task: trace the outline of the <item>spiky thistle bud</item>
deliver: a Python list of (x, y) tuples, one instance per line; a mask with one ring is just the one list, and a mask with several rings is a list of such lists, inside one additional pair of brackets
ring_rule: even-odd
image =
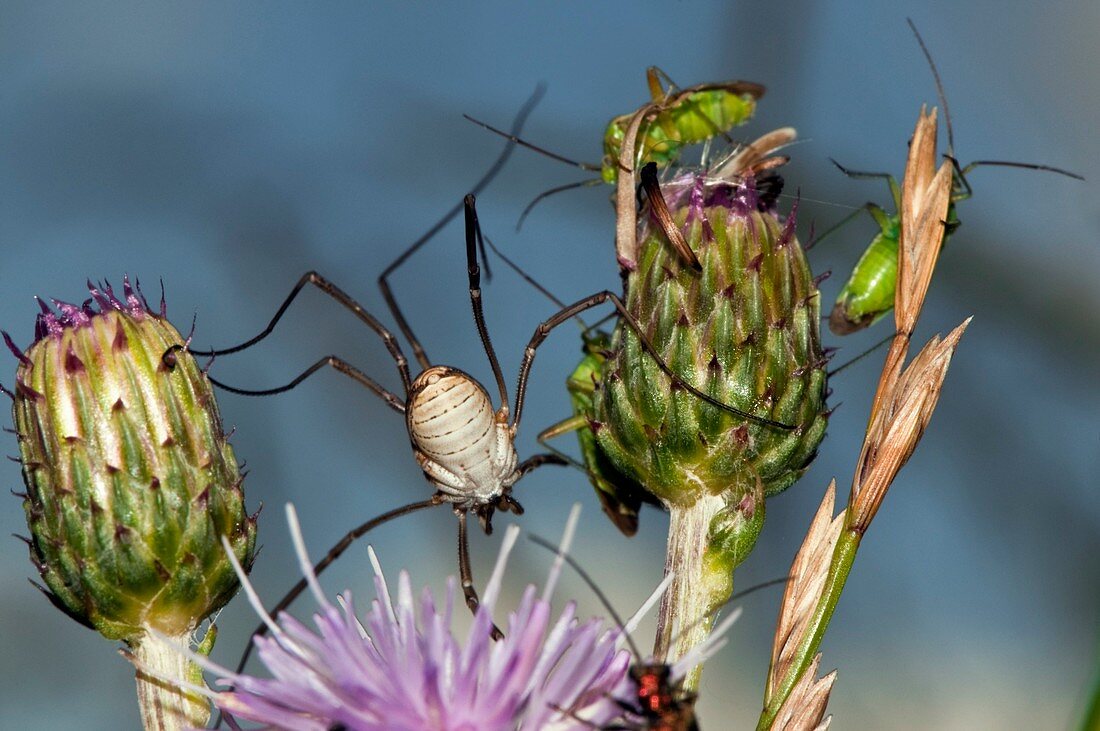
[[(627, 281), (627, 306), (663, 358), (682, 379), (716, 399), (760, 418), (754, 421), (724, 411), (675, 386), (646, 353), (631, 330), (620, 324), (595, 407), (599, 445), (615, 464), (667, 504), (691, 504), (704, 494), (750, 494), (759, 482), (768, 497), (786, 489), (806, 469), (824, 433), (825, 372), (818, 327), (819, 293), (794, 232), (794, 212), (782, 223), (750, 179), (733, 185), (694, 174), (677, 178), (661, 188), (671, 213), (703, 268), (699, 272), (686, 265), (668, 243), (664, 230), (646, 218), (641, 227), (639, 264)], [(765, 419), (793, 428), (769, 425)]]
[[(695, 567), (676, 566), (677, 578), (694, 581), (702, 603), (691, 611), (698, 619), (732, 591), (732, 571), (752, 549), (764, 519), (764, 498), (789, 487), (808, 467), (825, 432), (826, 370), (819, 337), (819, 293), (794, 232), (795, 210), (782, 222), (775, 212), (775, 178), (762, 193), (751, 176), (730, 181), (693, 173), (679, 176), (660, 187), (672, 221), (646, 214), (640, 224), (637, 265), (627, 278), (627, 307), (664, 360), (680, 378), (715, 399), (754, 416), (750, 418), (726, 412), (675, 386), (643, 348), (631, 329), (619, 324), (594, 407), (594, 429), (599, 447), (614, 465), (673, 510), (669, 554), (686, 551)], [(683, 519), (705, 534), (704, 546), (693, 537), (677, 549), (677, 521)], [(667, 227), (679, 230), (700, 268), (670, 242)]]
[(18, 362), (13, 411), (26, 488), (24, 506), (30, 533), (30, 552), (52, 602), (73, 618), (109, 637), (137, 646), (148, 628), (174, 638), (186, 638), (202, 620), (226, 604), (240, 585), (219, 541), (226, 535), (241, 563), (250, 565), (255, 549), (255, 518), (245, 512), (239, 467), (223, 430), (211, 385), (164, 314), (151, 311), (143, 296), (124, 279), (123, 297), (88, 283), (92, 297), (80, 306), (54, 300), (58, 313), (42, 303), (33, 344), (23, 353), (4, 335)]

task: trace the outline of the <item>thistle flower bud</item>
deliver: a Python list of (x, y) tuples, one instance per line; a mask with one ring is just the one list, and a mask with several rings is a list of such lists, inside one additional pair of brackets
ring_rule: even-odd
[(689, 173), (661, 186), (669, 211), (702, 268), (697, 272), (678, 257), (662, 228), (649, 218), (641, 223), (638, 264), (627, 280), (627, 306), (655, 347), (680, 378), (715, 399), (756, 416), (792, 427), (787, 429), (728, 413), (675, 386), (643, 349), (634, 333), (620, 324), (594, 407), (598, 444), (614, 464), (668, 505), (690, 506), (703, 496), (722, 495), (734, 506), (761, 487), (764, 496), (774, 495), (792, 484), (811, 462), (826, 427), (824, 408), (826, 376), (819, 336), (819, 295), (794, 230), (794, 212), (781, 224), (767, 196), (758, 195), (752, 177), (735, 184)]
[[(794, 232), (795, 212), (782, 223), (774, 210), (778, 178), (758, 192), (752, 174), (735, 181), (685, 173), (660, 188), (665, 206), (650, 192), (650, 216), (643, 217), (637, 239), (641, 242), (627, 279), (627, 307), (661, 357), (682, 380), (712, 398), (754, 417), (737, 415), (706, 402), (671, 381), (642, 347), (636, 333), (619, 323), (594, 403), (592, 427), (601, 451), (614, 466), (660, 500), (671, 511), (666, 567), (676, 578), (662, 602), (656, 652), (675, 660), (705, 640), (714, 612), (733, 592), (733, 571), (752, 550), (764, 523), (765, 498), (786, 489), (807, 469), (825, 432), (826, 370), (819, 335), (819, 293)], [(698, 667), (685, 680), (688, 689), (698, 683)]]
[(255, 517), (245, 513), (239, 467), (223, 432), (211, 385), (185, 347), (184, 340), (165, 318), (163, 300), (159, 314), (151, 311), (143, 296), (124, 279), (123, 297), (88, 284), (92, 297), (81, 306), (54, 301), (59, 314), (42, 304), (33, 345), (22, 354), (5, 333), (6, 342), (19, 359), (13, 409), (26, 489), (24, 506), (31, 535), (30, 552), (52, 602), (72, 617), (109, 638), (137, 643), (148, 628), (173, 637), (185, 637), (204, 619), (224, 605), (240, 585), (218, 539), (225, 535), (243, 564), (251, 563), (255, 547)]

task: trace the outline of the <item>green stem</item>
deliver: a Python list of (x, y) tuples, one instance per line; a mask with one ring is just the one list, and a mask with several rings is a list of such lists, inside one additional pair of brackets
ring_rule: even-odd
[(832, 557), (827, 578), (821, 596), (795, 655), (790, 669), (775, 691), (770, 701), (762, 712), (757, 727), (757, 731), (765, 731), (772, 726), (780, 709), (812, 661), (819, 648), (853, 564), (862, 535), (854, 531), (845, 530), (839, 538)]
[(1092, 691), (1085, 714), (1080, 727), (1080, 731), (1096, 731), (1100, 730), (1100, 669), (1098, 669), (1097, 674), (1094, 680)]

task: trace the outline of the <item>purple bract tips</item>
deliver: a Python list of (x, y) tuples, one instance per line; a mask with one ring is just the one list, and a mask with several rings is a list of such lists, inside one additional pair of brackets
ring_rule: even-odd
[(87, 284), (91, 297), (78, 305), (51, 298), (55, 311), (41, 298), (37, 298), (41, 311), (36, 318), (34, 343), (48, 336), (59, 336), (66, 328), (87, 326), (96, 315), (111, 311), (125, 312), (138, 321), (147, 315), (164, 317), (165, 312), (163, 296), (159, 315), (150, 308), (137, 282), (132, 286), (127, 275), (123, 276), (122, 296), (117, 296), (109, 282), (95, 283), (89, 280)]

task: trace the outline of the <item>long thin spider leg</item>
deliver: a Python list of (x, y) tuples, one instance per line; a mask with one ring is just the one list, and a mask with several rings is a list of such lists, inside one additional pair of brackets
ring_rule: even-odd
[(400, 413), (405, 413), (406, 409), (404, 400), (386, 389), (361, 371), (340, 358), (333, 355), (329, 355), (320, 359), (287, 384), (282, 386), (260, 390), (244, 389), (230, 386), (208, 375), (209, 380), (216, 386), (231, 393), (249, 396), (265, 396), (287, 392), (295, 387), (322, 368), (329, 366), (359, 383), (370, 390), (385, 401), (391, 408)]
[(483, 239), (476, 211), (476, 202), (474, 194), (467, 194), (464, 199), (466, 230), (466, 248), (468, 271), (469, 293), (476, 327), (499, 390), (503, 413), (507, 414), (508, 402), (507, 387), (485, 323), (480, 286), (480, 269), (478, 263), (477, 248)]
[[(463, 209), (462, 202), (452, 207), (442, 218), (395, 259), (381, 274), (378, 279), (378, 284), (384, 299), (400, 330), (409, 343), (415, 358), (422, 368), (427, 369), (430, 365), (430, 361), (399, 307), (388, 282), (388, 277), (443, 228), (453, 220)], [(507, 162), (515, 148), (515, 141), (510, 139), (492, 165), (470, 190), (472, 194), (479, 194), (496, 176)], [(545, 92), (545, 86), (540, 83), (517, 114), (512, 125), (512, 134), (505, 137), (514, 137), (520, 133), (527, 119)]]
[(895, 336), (892, 334), (885, 337), (873, 345), (851, 359), (835, 368), (827, 372), (827, 377), (831, 379), (838, 374), (852, 365), (860, 361), (891, 341)]
[[(350, 531), (333, 546), (323, 558), (313, 566), (313, 575), (318, 576), (353, 544), (359, 538), (371, 530), (389, 521), (420, 510), (442, 504), (438, 495), (426, 500), (409, 504), (381, 514)], [(269, 613), (273, 617), (287, 609), (290, 605), (308, 586), (308, 581), (304, 578), (297, 583)], [(266, 635), (268, 627), (262, 622), (250, 636), (247, 646), (236, 668), (237, 674), (241, 673), (250, 656), (256, 638)]]
[[(458, 556), (461, 587), (464, 595), (466, 604), (472, 613), (476, 614), (480, 605), (480, 601), (473, 581), (469, 550), (467, 519), (467, 513), (465, 509), (457, 510), (458, 520)], [(500, 640), (504, 638), (503, 632), (493, 623), (489, 634), (493, 640)]]
[(545, 429), (537, 435), (536, 439), (540, 445), (563, 460), (569, 465), (588, 474), (589, 470), (586, 465), (555, 447), (549, 440), (562, 435), (568, 432), (575, 431), (587, 425), (587, 420), (580, 416), (574, 416), (557, 423)]
[(569, 466), (570, 460), (551, 448), (551, 452), (532, 455), (526, 459), (517, 466), (517, 471), (521, 477), (533, 470), (544, 465), (550, 465)]
[(307, 285), (313, 285), (347, 309), (381, 337), (385, 346), (393, 358), (400, 374), (406, 393), (411, 383), (411, 379), (407, 360), (401, 349), (400, 344), (389, 330), (348, 294), (315, 271), (308, 271), (300, 278), (266, 327), (256, 336), (239, 345), (224, 349), (200, 350), (190, 349), (191, 353), (198, 356), (219, 356), (238, 352), (254, 345), (270, 335), (291, 304)]
[(785, 430), (793, 430), (797, 427), (746, 412), (713, 398), (680, 378), (663, 360), (637, 321), (629, 312), (619, 297), (610, 291), (605, 290), (589, 296), (565, 308), (538, 325), (527, 346), (520, 367), (512, 429), (516, 432), (520, 421), (528, 378), (537, 349), (553, 329), (576, 314), (609, 301), (613, 303), (620, 316), (634, 332), (643, 348), (676, 386), (684, 389), (696, 397), (720, 409), (760, 424)]

